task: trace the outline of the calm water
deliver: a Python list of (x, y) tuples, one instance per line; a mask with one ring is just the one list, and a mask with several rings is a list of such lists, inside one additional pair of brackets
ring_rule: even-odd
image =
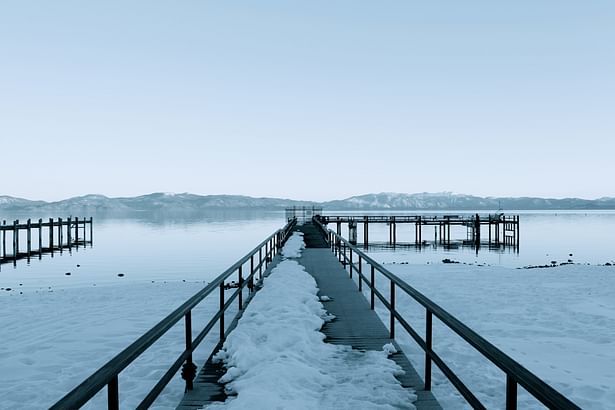
[[(26, 290), (99, 285), (129, 281), (174, 280), (208, 280), (216, 276), (284, 224), (284, 212), (216, 212), (197, 215), (166, 217), (149, 215), (129, 218), (110, 218), (94, 217), (94, 246), (43, 256), (42, 260), (34, 259), (29, 263), (25, 260), (18, 261), (16, 266), (4, 263), (0, 268), (0, 287)], [(555, 260), (562, 262), (570, 259), (578, 263), (602, 264), (615, 261), (615, 211), (557, 211), (543, 212), (517, 212), (521, 215), (520, 248), (518, 253), (511, 248), (493, 251), (483, 248), (476, 254), (474, 249), (461, 247), (453, 250), (430, 246), (421, 249), (401, 248), (394, 250), (371, 250), (379, 261), (406, 261), (410, 263), (439, 263), (445, 257), (463, 262), (495, 264), (514, 267), (542, 264)], [(370, 240), (385, 242), (388, 237), (387, 225), (371, 225)], [(398, 224), (398, 241), (410, 242), (414, 241), (414, 226)], [(466, 237), (465, 228), (459, 227), (452, 237), (461, 239)], [(433, 239), (433, 228), (424, 227), (423, 239)], [(19, 216), (3, 214), (0, 219), (12, 220)], [(358, 238), (362, 238), (361, 223)], [(124, 273), (124, 278), (117, 277), (118, 273)]]

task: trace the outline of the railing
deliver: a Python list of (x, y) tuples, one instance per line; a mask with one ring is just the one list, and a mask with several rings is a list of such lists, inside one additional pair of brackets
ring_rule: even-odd
[[(431, 390), (432, 362), (436, 364), (442, 372), (471, 406), (475, 409), (482, 409), (486, 408), (453, 371), (433, 349), (432, 323), (434, 314), (445, 325), (506, 374), (506, 410), (517, 409), (517, 386), (521, 386), (534, 397), (548, 408), (561, 410), (580, 409), (578, 406), (461, 322), (446, 311), (382, 266), (332, 230), (328, 230), (314, 218), (314, 223), (321, 229), (332, 250), (344, 266), (348, 266), (351, 279), (354, 271), (358, 272), (358, 281), (359, 291), (363, 292), (363, 283), (369, 287), (371, 310), (375, 308), (375, 298), (378, 298), (390, 313), (389, 325), (390, 337), (394, 339), (396, 321), (404, 328), (425, 353), (424, 386), (426, 390)], [(425, 320), (426, 324), (425, 339), (421, 338), (417, 331), (406, 321), (396, 309), (395, 302), (396, 289), (400, 289), (425, 308), (426, 313)], [(390, 281), (388, 300), (376, 287), (376, 271)], [(363, 261), (370, 266), (369, 279), (363, 272)], [(358, 258), (356, 267), (353, 258), (355, 254)]]
[[(53, 409), (79, 408), (106, 386), (108, 409), (119, 409), (119, 396), (118, 375), (147, 349), (183, 318), (185, 322), (185, 349), (136, 408), (145, 410), (153, 403), (164, 388), (183, 365), (182, 376), (186, 381), (186, 390), (192, 390), (196, 369), (192, 359), (192, 353), (208, 334), (218, 321), (219, 323), (220, 342), (225, 339), (225, 314), (234, 300), (238, 299), (239, 314), (244, 309), (243, 292), (246, 286), (252, 291), (256, 273), (262, 280), (262, 274), (287, 239), (297, 222), (293, 219), (283, 228), (271, 235), (249, 253), (238, 261), (151, 329), (103, 366), (51, 407)], [(197, 336), (192, 339), (192, 309), (217, 289), (219, 289), (219, 309)], [(225, 282), (232, 274), (237, 274), (237, 282), (226, 284)], [(236, 288), (230, 297), (225, 300), (225, 289)], [(249, 273), (244, 279), (243, 268), (249, 261)]]

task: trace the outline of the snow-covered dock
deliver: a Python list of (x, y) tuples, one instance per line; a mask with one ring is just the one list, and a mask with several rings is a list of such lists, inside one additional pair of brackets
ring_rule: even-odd
[[(306, 278), (289, 278), (294, 267), (284, 260), (285, 252), (275, 258), (269, 270), (275, 272), (245, 313), (250, 318), (243, 322), (240, 318), (238, 329), (231, 333), (218, 356), (226, 357), (225, 366), (211, 358), (207, 362), (196, 379), (193, 390), (187, 392), (177, 409), (182, 410), (200, 408), (213, 404), (213, 408), (225, 407), (240, 408), (248, 402), (252, 408), (265, 408), (274, 403), (282, 408), (356, 408), (396, 408), (436, 410), (441, 408), (431, 392), (424, 390), (422, 381), (384, 325), (334, 255), (316, 226), (307, 224), (296, 228), (303, 234), (306, 249), (295, 255), (293, 263), (315, 284), (313, 288), (329, 315), (336, 319), (316, 323), (316, 329), (308, 330), (315, 346), (306, 349), (301, 336), (295, 347), (286, 340), (296, 329), (283, 331), (284, 322), (276, 326), (277, 315), (270, 312), (282, 303), (283, 316), (298, 297), (285, 301), (270, 288), (276, 286), (271, 279), (288, 281), (281, 292), (295, 292), (294, 287), (307, 288), (302, 292), (309, 292), (309, 284), (300, 283)], [(255, 333), (266, 331), (261, 327), (269, 327), (268, 341), (264, 344), (250, 345)], [(297, 353), (318, 376), (314, 377), (291, 357)], [(266, 368), (274, 367), (277, 373), (285, 374), (284, 379), (271, 381), (272, 375), (266, 370), (257, 370), (258, 366)], [(263, 311), (249, 312), (253, 309), (266, 310), (273, 317), (255, 326), (256, 317), (263, 315)], [(225, 388), (219, 381), (230, 381), (226, 388), (238, 394), (221, 404), (226, 399)], [(250, 355), (250, 365), (242, 364), (238, 357), (245, 356), (253, 346), (256, 353)], [(286, 346), (289, 352), (268, 352), (270, 344)], [(264, 396), (253, 387), (263, 383), (258, 389), (266, 389), (268, 382), (274, 390)], [(301, 388), (297, 389), (289, 379), (300, 380)], [(314, 304), (315, 299), (308, 294), (306, 305)], [(318, 333), (325, 343), (317, 335), (314, 340), (314, 332)], [(313, 358), (304, 358), (311, 354), (316, 354)], [(366, 390), (372, 392), (363, 398)]]

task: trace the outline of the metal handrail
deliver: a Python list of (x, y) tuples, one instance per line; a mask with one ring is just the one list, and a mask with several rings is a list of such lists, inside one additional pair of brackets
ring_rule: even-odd
[[(517, 385), (521, 386), (540, 402), (551, 409), (565, 410), (581, 408), (499, 349), (428, 298), (381, 265), (337, 233), (325, 227), (315, 218), (314, 223), (321, 229), (331, 248), (344, 266), (349, 265), (350, 277), (355, 270), (359, 276), (359, 290), (362, 291), (363, 282), (371, 289), (371, 306), (373, 310), (376, 296), (390, 312), (390, 336), (394, 339), (395, 329), (395, 320), (405, 329), (425, 353), (425, 390), (431, 390), (431, 363), (434, 362), (474, 409), (485, 409), (484, 405), (477, 398), (432, 348), (432, 316), (434, 315), (445, 325), (506, 374), (506, 410), (517, 409)], [(426, 309), (426, 336), (424, 341), (418, 333), (395, 308), (395, 288), (400, 289)], [(375, 286), (375, 271), (377, 271), (390, 281), (390, 295), (388, 300)], [(371, 274), (369, 279), (363, 272), (362, 259), (370, 265)], [(358, 268), (353, 264), (353, 253), (359, 257)]]
[[(192, 361), (192, 353), (218, 321), (220, 325), (220, 341), (224, 340), (225, 336), (224, 314), (234, 300), (239, 299), (238, 316), (243, 309), (243, 291), (247, 285), (251, 290), (255, 274), (259, 272), (259, 279), (262, 279), (262, 268), (266, 268), (288, 237), (296, 224), (296, 218), (289, 221), (285, 227), (273, 233), (246, 255), (239, 260), (138, 339), (109, 361), (53, 405), (50, 409), (80, 408), (107, 385), (108, 391), (107, 400), (109, 409), (119, 409), (119, 400), (118, 375), (130, 364), (184, 317), (186, 330), (185, 334), (186, 348), (152, 389), (137, 408), (144, 409), (151, 405), (183, 364), (189, 377), (185, 377), (187, 390), (191, 390), (196, 368)], [(194, 340), (192, 337), (192, 309), (216, 289), (220, 291), (220, 308)], [(226, 300), (223, 292), (227, 289), (225, 282), (233, 273), (238, 273), (237, 290)], [(243, 266), (250, 260), (250, 274), (243, 278)], [(255, 265), (255, 257), (258, 253), (258, 260)]]

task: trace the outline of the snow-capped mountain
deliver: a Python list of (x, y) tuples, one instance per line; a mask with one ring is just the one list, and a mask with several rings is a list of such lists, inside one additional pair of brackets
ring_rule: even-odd
[(321, 206), (326, 210), (487, 210), (584, 209), (615, 209), (615, 198), (606, 197), (593, 200), (574, 198), (555, 199), (527, 197), (508, 198), (484, 197), (451, 193), (452, 192), (407, 194), (390, 193), (367, 194), (334, 201), (322, 202), (299, 201), (279, 198), (259, 198), (237, 195), (198, 195), (187, 193), (176, 194), (168, 193), (155, 193), (134, 197), (111, 198), (101, 195), (87, 195), (54, 202), (35, 201), (7, 196), (0, 196), (0, 211), (37, 211), (70, 213), (125, 212), (150, 212), (154, 211), (173, 212), (189, 212), (210, 210), (253, 209), (282, 209), (292, 206)]

